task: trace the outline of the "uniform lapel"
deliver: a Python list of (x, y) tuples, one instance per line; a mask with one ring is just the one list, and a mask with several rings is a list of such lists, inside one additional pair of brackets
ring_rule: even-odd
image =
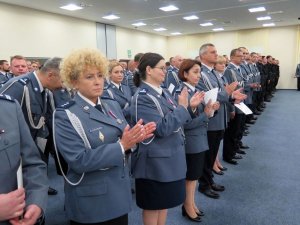
[[(83, 100), (80, 96), (76, 95), (74, 98), (74, 99), (80, 107), (82, 111), (88, 114), (91, 119), (116, 127), (122, 130), (116, 120), (117, 119), (113, 119), (111, 116), (110, 117), (106, 111), (105, 112), (106, 114), (103, 113), (98, 110), (94, 107)], [(106, 103), (104, 106), (103, 104), (103, 109), (105, 109), (105, 111), (108, 107)]]
[[(31, 82), (33, 95), (32, 97), (38, 102), (42, 109), (44, 108), (44, 100), (42, 96), (41, 90), (40, 89), (39, 84), (34, 74), (33, 73), (29, 73), (31, 74), (28, 74), (28, 78), (29, 78)], [(30, 93), (30, 90), (29, 91)]]

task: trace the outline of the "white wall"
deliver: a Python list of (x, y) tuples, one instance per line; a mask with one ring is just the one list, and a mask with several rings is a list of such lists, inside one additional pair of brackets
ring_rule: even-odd
[(300, 52), (299, 45), (300, 37), (299, 33), (300, 26), (289, 26), (285, 27), (280, 27), (260, 29), (238, 30), (240, 31), (199, 34), (176, 37), (168, 37), (168, 57), (173, 56), (177, 54), (181, 54), (185, 57), (193, 58), (198, 55), (199, 47), (205, 43), (213, 43), (216, 47), (219, 54), (225, 54), (230, 55), (230, 51), (234, 48), (245, 46), (251, 51), (258, 52), (264, 55), (271, 55), (276, 58), (279, 59), (280, 63), (281, 76), (279, 81), (278, 88), (287, 89), (292, 89), (296, 88), (296, 81), (293, 77), (297, 63), (298, 63)]
[(0, 59), (9, 59), (10, 56), (18, 54), (29, 57), (52, 57), (56, 56), (63, 57), (69, 53), (73, 49), (88, 47), (96, 48), (96, 26), (95, 22), (88, 21), (74, 18), (30, 9), (21, 7), (4, 4), (0, 3), (0, 17), (1, 39)]
[(131, 50), (132, 56), (129, 58), (133, 59), (134, 55), (141, 52), (145, 53), (146, 52), (155, 52), (160, 54), (165, 57), (167, 54), (167, 37), (152, 34), (134, 30), (117, 27), (116, 36), (117, 54), (117, 58), (120, 59), (128, 59), (127, 50)]

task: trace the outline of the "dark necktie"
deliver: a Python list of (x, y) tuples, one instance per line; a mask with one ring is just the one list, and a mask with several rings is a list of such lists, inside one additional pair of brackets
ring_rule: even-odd
[(98, 104), (94, 107), (102, 113), (105, 114), (101, 105), (102, 104)]
[(119, 86), (119, 89), (122, 93), (123, 91), (122, 90), (121, 83)]

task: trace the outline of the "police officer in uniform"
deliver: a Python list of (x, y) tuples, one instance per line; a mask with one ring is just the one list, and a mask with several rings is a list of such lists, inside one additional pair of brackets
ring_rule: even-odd
[(296, 68), (295, 76), (297, 79), (297, 90), (300, 91), (300, 63), (299, 63)]
[[(6, 95), (0, 95), (0, 175), (0, 225), (19, 224), (19, 220), (22, 220), (23, 224), (43, 224), (43, 215), (45, 211), (47, 203), (47, 193), (48, 187), (46, 171), (46, 164), (41, 160), (36, 146), (31, 137), (30, 132), (26, 123), (21, 109), (18, 103), (10, 97)], [(20, 164), (22, 165), (23, 183), (23, 188), (21, 182), (17, 182), (17, 171)]]
[(72, 101), (61, 106), (54, 114), (54, 139), (58, 149), (68, 164), (69, 168), (65, 176), (66, 180), (65, 185), (65, 203), (67, 216), (70, 220), (70, 225), (81, 225), (85, 224), (104, 225), (128, 225), (128, 213), (131, 209), (131, 203), (132, 199), (126, 153), (130, 153), (132, 147), (139, 142), (152, 136), (151, 134), (155, 128), (155, 123), (149, 123), (143, 126), (140, 120), (137, 125), (130, 129), (124, 117), (121, 109), (119, 105), (115, 100), (106, 98), (99, 99), (103, 92), (104, 80), (104, 75), (107, 69), (107, 61), (97, 50), (87, 49), (82, 49), (75, 51), (65, 58), (62, 64), (61, 71), (62, 76), (66, 84), (77, 89), (77, 93)]
[[(45, 148), (47, 140), (48, 134), (49, 136), (48, 126), (51, 126), (50, 121), (46, 119), (51, 111), (48, 106), (48, 90), (53, 90), (61, 88), (62, 84), (59, 73), (59, 66), (61, 59), (59, 58), (52, 58), (45, 62), (44, 66), (38, 71), (33, 72), (28, 74), (22, 75), (10, 80), (0, 89), (0, 94), (7, 94), (12, 96), (18, 101), (22, 108), (23, 113), (26, 121), (28, 125), (33, 139), (37, 145), (42, 159), (44, 161), (47, 163), (49, 154), (45, 154)], [(49, 188), (49, 194), (57, 194), (56, 190)]]

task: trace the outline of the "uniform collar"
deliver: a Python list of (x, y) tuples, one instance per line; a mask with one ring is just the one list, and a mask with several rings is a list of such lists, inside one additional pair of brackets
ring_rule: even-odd
[(236, 69), (240, 69), (240, 66), (237, 65), (232, 62), (229, 63), (232, 64)]
[(212, 71), (213, 69), (213, 67), (211, 67), (203, 63), (202, 62), (202, 66), (204, 66), (210, 70), (208, 71)]
[[(86, 102), (94, 107), (97, 105), (94, 103), (90, 100), (84, 96), (78, 91), (77, 94)], [(97, 106), (99, 103), (101, 106), (101, 102), (99, 98), (98, 99)]]
[(187, 82), (183, 82), (184, 84), (194, 92), (195, 92), (195, 90), (196, 88)]
[(121, 85), (122, 84), (117, 84), (114, 82), (110, 80), (110, 82), (114, 85), (119, 89), (119, 88)]
[(161, 95), (162, 95), (162, 91), (163, 91), (161, 87), (157, 87), (147, 82), (143, 81), (143, 82), (152, 88)]

